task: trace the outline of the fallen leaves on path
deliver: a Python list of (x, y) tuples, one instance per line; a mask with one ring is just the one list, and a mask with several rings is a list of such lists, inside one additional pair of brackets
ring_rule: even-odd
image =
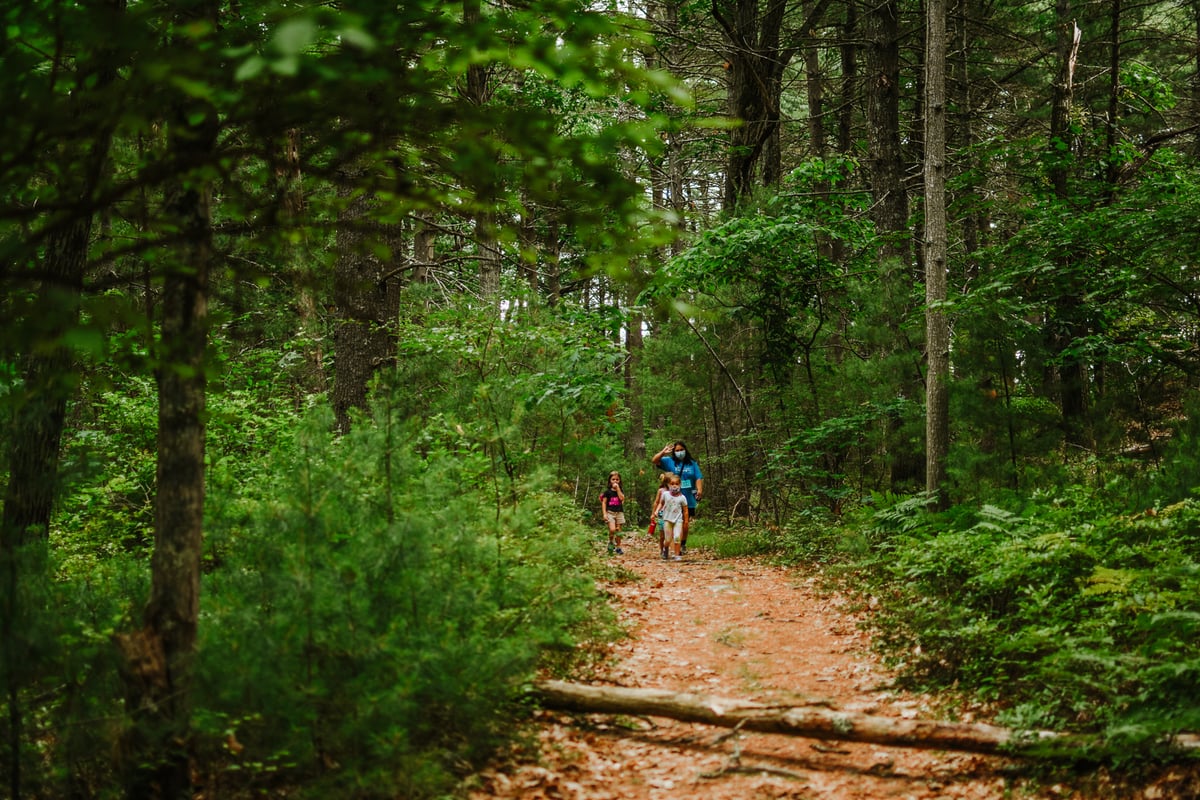
[[(620, 564), (641, 578), (607, 585), (630, 637), (613, 645), (610, 665), (599, 682), (626, 687), (645, 687), (717, 695), (782, 705), (817, 703), (843, 710), (909, 719), (934, 715), (929, 699), (894, 690), (891, 677), (870, 652), (868, 637), (842, 599), (822, 592), (815, 579), (750, 559), (713, 559), (700, 551), (677, 563), (659, 559), (657, 545), (642, 537), (628, 543)], [(540, 713), (536, 744), (476, 777), (470, 800), (623, 800), (817, 798), (844, 800), (912, 800), (1100, 797), (1060, 782), (1039, 783), (1021, 776), (1014, 762), (998, 757), (814, 740), (726, 729), (659, 718)], [(1183, 798), (1160, 783), (1132, 792), (1104, 791), (1106, 797)]]

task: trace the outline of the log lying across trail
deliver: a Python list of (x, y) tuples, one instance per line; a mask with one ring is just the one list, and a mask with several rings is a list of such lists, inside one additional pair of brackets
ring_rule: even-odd
[[(909, 747), (996, 753), (1018, 741), (1018, 735), (1009, 729), (991, 725), (915, 720), (842, 712), (819, 706), (771, 706), (751, 701), (661, 690), (588, 685), (556, 681), (543, 681), (536, 685), (543, 707), (572, 711), (666, 717), (675, 720), (827, 740), (849, 741)], [(1041, 734), (1052, 739), (1055, 734)]]
[[(1056, 743), (1067, 744), (1074, 737), (1050, 732), (1024, 732), (987, 724), (959, 723), (896, 718), (837, 711), (817, 706), (774, 706), (743, 700), (661, 690), (588, 685), (557, 681), (541, 681), (535, 686), (543, 707), (568, 711), (653, 716), (725, 727), (800, 736), (817, 739), (872, 743), (881, 745), (1013, 755), (1036, 744)], [(1176, 743), (1188, 749), (1200, 746), (1197, 736), (1181, 737)]]

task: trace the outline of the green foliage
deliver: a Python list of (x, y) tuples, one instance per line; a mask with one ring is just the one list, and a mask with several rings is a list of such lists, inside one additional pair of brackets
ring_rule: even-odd
[(232, 734), (245, 750), (226, 754), (223, 781), (250, 787), (281, 771), (292, 781), (307, 775), (304, 792), (310, 796), (433, 797), (448, 792), (462, 770), (478, 764), (513, 733), (525, 684), (548, 655), (573, 652), (581, 626), (594, 625), (602, 608), (588, 571), (589, 539), (564, 509), (564, 500), (522, 484), (520, 502), (497, 510), (480, 479), (492, 469), (487, 457), (452, 425), (432, 421), (420, 426), (402, 423), (382, 403), (374, 424), (360, 424), (345, 439), (333, 439), (329, 414), (314, 414), (303, 425), (294, 444), (276, 451), (268, 468), (248, 484), (215, 492), (210, 536), (223, 557), (205, 581), (200, 707), (213, 748)]
[[(814, 497), (831, 508), (839, 508), (850, 495), (877, 485), (880, 462), (872, 457), (889, 435), (894, 413), (906, 425), (919, 422), (919, 408), (907, 400), (905, 384), (912, 379), (909, 356), (897, 353), (898, 319), (910, 305), (910, 283), (901, 297), (882, 297), (876, 279), (879, 241), (866, 214), (870, 195), (857, 189), (858, 166), (850, 159), (835, 157), (810, 160), (792, 172), (779, 193), (703, 232), (686, 252), (671, 260), (641, 297), (655, 313), (653, 335), (646, 339), (638, 379), (651, 439), (698, 438), (688, 432), (723, 430), (720, 456), (703, 465), (721, 478), (711, 484), (730, 507), (741, 502), (749, 514), (770, 517), (777, 524)], [(906, 435), (905, 448), (919, 450), (919, 439)], [(755, 484), (771, 482), (777, 490), (763, 494)]]
[(1195, 497), (1200, 489), (1200, 414), (1193, 401), (1184, 406), (1182, 416), (1169, 427), (1171, 435), (1154, 454), (1160, 457), (1161, 468), (1151, 471), (1140, 470), (1132, 479), (1128, 510), (1139, 510), (1158, 505), (1170, 505)]
[[(157, 404), (155, 387), (149, 379), (126, 376), (118, 387), (81, 395), (73, 411), (76, 424), (64, 446), (62, 460), (63, 486), (51, 533), (60, 567), (71, 577), (82, 576), (99, 567), (105, 559), (121, 553), (146, 555), (153, 543)], [(229, 391), (209, 395), (206, 424), (209, 485), (235, 487), (256, 477), (263, 468), (262, 457), (288, 438), (298, 416), (286, 398), (232, 387), (236, 375), (252, 385), (257, 381), (243, 363), (226, 377)]]
[[(971, 291), (955, 299), (955, 365), (954, 424), (962, 433), (954, 467), (960, 487), (983, 485), (1025, 489), (1067, 477), (1054, 472), (1055, 459), (1046, 457), (1061, 448), (1066, 422), (1054, 409), (1059, 402), (1055, 373), (1078, 359), (1089, 366), (1093, 390), (1081, 420), (1100, 460), (1107, 461), (1129, 449), (1155, 448), (1157, 438), (1180, 419), (1179, 397), (1188, 395), (1185, 387), (1198, 370), (1193, 351), (1185, 342), (1196, 313), (1180, 300), (1195, 293), (1195, 272), (1182, 266), (1200, 254), (1200, 240), (1186, 220), (1195, 216), (1199, 175), (1175, 154), (1159, 150), (1142, 163), (1138, 181), (1120, 191), (1066, 206), (1054, 200), (1027, 204), (1013, 235), (972, 254)], [(1091, 455), (1074, 447), (1063, 452), (1069, 460)], [(1123, 75), (1131, 81), (1140, 74), (1134, 69)]]
[(400, 359), (394, 375), (386, 379), (398, 389), (387, 394), (397, 415), (434, 421), (440, 436), (450, 432), (465, 446), (475, 448), (487, 458), (481, 470), (481, 500), (504, 505), (526, 480), (546, 469), (583, 506), (592, 510), (609, 469), (621, 469), (626, 476), (635, 474), (624, 465), (622, 435), (629, 422), (620, 400), (624, 385), (618, 367), (624, 354), (617, 344), (608, 338), (601, 321), (566, 304), (558, 310), (513, 309), (508, 320), (497, 320), (492, 309), (457, 309), (429, 313), (400, 327)]
[[(4, 584), (0, 593), (0, 679), (6, 687), (19, 687), (14, 694), (0, 696), (0, 711), (7, 721), (21, 715), (21, 765), (24, 795), (35, 797), (120, 797), (113, 770), (122, 751), (123, 692), (118, 679), (118, 659), (111, 637), (128, 627), (129, 597), (145, 596), (148, 580), (143, 564), (120, 552), (81, 571), (71, 558), (64, 560), (55, 549), (38, 542), (0, 556)], [(5, 736), (0, 746), (6, 789), (13, 740)], [(7, 580), (13, 575), (24, 576), (12, 592)]]
[(919, 409), (904, 399), (898, 398), (886, 403), (866, 403), (845, 416), (824, 419), (806, 428), (796, 435), (776, 445), (770, 454), (762, 473), (766, 482), (781, 487), (777, 490), (785, 495), (797, 489), (808, 494), (815, 501), (831, 509), (840, 509), (843, 503), (854, 491), (846, 473), (851, 454), (857, 451), (866, 456), (864, 444), (873, 441), (873, 434), (885, 429), (889, 421), (905, 419), (916, 421), (923, 419)]
[(882, 650), (909, 682), (928, 688), (957, 686), (1002, 707), (1002, 719), (1018, 726), (1099, 733), (1112, 749), (1135, 747), (1148, 754), (1162, 737), (1198, 726), (1200, 718), (1177, 699), (1200, 691), (1200, 507), (1190, 500), (1156, 512), (1129, 516), (1115, 510), (1105, 495), (1069, 490), (1036, 495), (1016, 512), (992, 504), (931, 514), (921, 497), (880, 508), (866, 534), (873, 542), (872, 552), (849, 558), (854, 575), (881, 604), (875, 620)]

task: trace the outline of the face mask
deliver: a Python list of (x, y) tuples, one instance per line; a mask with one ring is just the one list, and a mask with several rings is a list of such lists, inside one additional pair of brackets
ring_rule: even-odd
[(672, 495), (679, 495), (681, 492), (681, 488), (678, 486), (673, 486), (669, 488)]
[(685, 450), (677, 450), (673, 452), (676, 459), (682, 459), (686, 457), (687, 451)]

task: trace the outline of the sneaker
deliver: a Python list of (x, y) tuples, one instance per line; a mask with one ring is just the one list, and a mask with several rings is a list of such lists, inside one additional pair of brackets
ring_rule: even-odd
[(615, 550), (615, 549), (612, 545), (608, 545), (607, 552), (610, 556), (614, 554)]
[(660, 549), (660, 552), (662, 559), (667, 560), (669, 557), (669, 553), (666, 547)]
[(681, 545), (680, 554), (684, 556), (687, 552), (687, 550), (686, 545)]
[(622, 548), (618, 547), (616, 548), (615, 549), (615, 553), (618, 555), (624, 555), (624, 552)]
[(672, 557), (673, 562), (674, 561), (682, 561), (682, 557), (681, 555), (677, 555)]

